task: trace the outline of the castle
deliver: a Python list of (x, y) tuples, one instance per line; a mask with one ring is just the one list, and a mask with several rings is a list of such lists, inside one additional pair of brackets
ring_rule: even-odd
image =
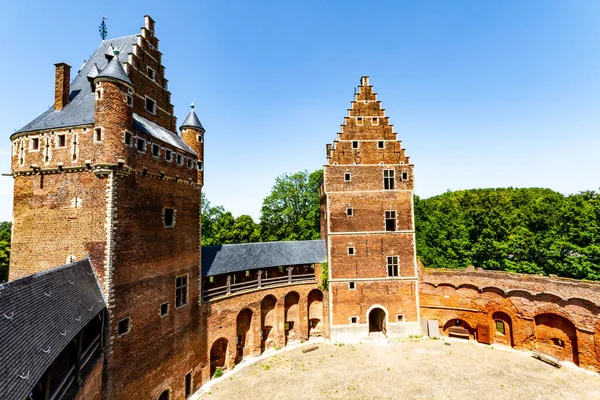
[[(414, 169), (367, 77), (363, 77), (335, 141), (327, 147), (321, 190), (321, 240), (201, 247), (200, 219), (205, 130), (192, 107), (178, 131), (153, 20), (147, 15), (139, 34), (103, 41), (72, 81), (68, 64), (56, 64), (54, 106), (11, 136), (14, 185), (14, 215), (9, 282), (0, 286), (0, 392), (7, 399), (186, 399), (219, 369), (230, 368), (245, 358), (317, 336), (337, 341), (359, 340), (372, 334), (403, 337), (411, 334), (448, 335), (546, 353), (600, 372), (600, 284), (589, 282), (477, 270), (455, 271), (424, 269), (416, 259), (413, 199)], [(328, 288), (321, 287), (322, 267), (327, 266)]]

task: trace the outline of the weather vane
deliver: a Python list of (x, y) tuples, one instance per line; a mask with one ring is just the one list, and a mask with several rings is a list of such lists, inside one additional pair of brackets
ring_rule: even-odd
[(99, 32), (102, 39), (103, 40), (105, 40), (107, 36), (107, 28), (105, 22), (106, 18), (107, 19), (104, 15), (102, 18), (102, 21), (99, 27)]

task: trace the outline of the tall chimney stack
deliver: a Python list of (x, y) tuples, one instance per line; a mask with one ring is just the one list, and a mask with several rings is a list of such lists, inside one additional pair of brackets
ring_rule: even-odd
[(55, 83), (55, 95), (54, 110), (59, 111), (63, 109), (69, 102), (70, 88), (70, 70), (71, 66), (65, 63), (55, 63), (56, 70)]

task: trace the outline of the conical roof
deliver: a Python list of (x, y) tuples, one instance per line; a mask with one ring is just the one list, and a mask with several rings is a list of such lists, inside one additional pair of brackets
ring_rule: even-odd
[(203, 132), (205, 132), (205, 131), (194, 110), (194, 104), (192, 103), (190, 112), (180, 127), (180, 129), (187, 128), (193, 128)]
[(102, 78), (108, 78), (114, 80), (120, 81), (129, 85), (133, 87), (132, 83), (119, 60), (118, 53), (119, 52), (115, 52), (115, 57), (112, 58), (104, 69), (99, 72), (95, 78), (95, 82), (96, 81)]

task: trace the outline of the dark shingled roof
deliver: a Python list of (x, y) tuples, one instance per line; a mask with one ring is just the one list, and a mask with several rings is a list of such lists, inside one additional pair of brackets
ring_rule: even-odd
[(241, 271), (271, 267), (320, 263), (326, 262), (326, 249), (324, 240), (314, 240), (310, 241), (292, 241), (234, 244), (206, 247), (202, 247), (202, 276), (210, 276)]
[(196, 114), (192, 105), (192, 108), (190, 112), (184, 121), (180, 128), (181, 129), (187, 127), (195, 128), (203, 132), (205, 131)]
[(106, 306), (90, 261), (86, 259), (0, 285), (0, 391), (2, 399), (25, 399), (52, 362), (83, 327)]
[(125, 71), (117, 56), (113, 56), (106, 67), (97, 74), (94, 79), (95, 80), (102, 78), (108, 78), (117, 80), (125, 83), (133, 87), (133, 85), (129, 77)]
[[(133, 35), (104, 41), (96, 50), (92, 56), (85, 64), (71, 83), (71, 91), (68, 104), (61, 111), (55, 111), (53, 105), (38, 117), (13, 134), (41, 130), (47, 130), (92, 124), (94, 120), (94, 108), (95, 100), (90, 79), (101, 77), (105, 73), (109, 75), (117, 75), (131, 85), (131, 82), (120, 64), (126, 62), (138, 35)], [(155, 124), (158, 128), (154, 129), (147, 128), (148, 124), (139, 121), (143, 118), (134, 113), (134, 128), (166, 142), (182, 150), (195, 154), (191, 148), (176, 133)], [(119, 55), (110, 57), (114, 50), (118, 51)], [(115, 72), (120, 67), (125, 77), (119, 72)], [(144, 125), (145, 129), (140, 129), (140, 125)]]

